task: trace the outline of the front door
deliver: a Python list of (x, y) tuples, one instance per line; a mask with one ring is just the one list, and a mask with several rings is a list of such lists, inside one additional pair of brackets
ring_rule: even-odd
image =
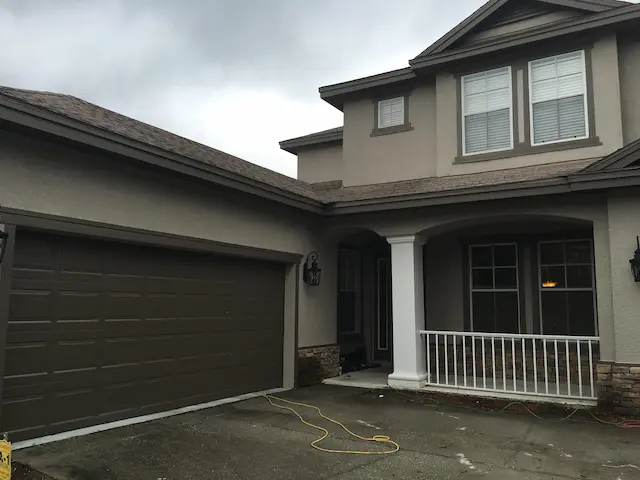
[(373, 352), (375, 361), (392, 361), (392, 316), (391, 293), (391, 266), (389, 258), (376, 258), (376, 304), (374, 326), (374, 345)]

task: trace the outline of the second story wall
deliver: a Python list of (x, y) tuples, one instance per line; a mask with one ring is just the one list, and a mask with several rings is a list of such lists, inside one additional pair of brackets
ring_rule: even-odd
[[(488, 64), (484, 70), (511, 66), (512, 96), (513, 148), (495, 153), (462, 156), (462, 146), (460, 85), (462, 74), (438, 73), (436, 80), (437, 100), (437, 175), (441, 176), (471, 173), (590, 158), (600, 158), (623, 146), (623, 135), (618, 66), (618, 48), (615, 34), (610, 34), (595, 41), (543, 51), (532, 49), (530, 54), (509, 62)], [(590, 128), (588, 139), (553, 143), (531, 146), (529, 103), (528, 61), (574, 51), (584, 49), (586, 57), (586, 74), (587, 106)], [(485, 65), (464, 73), (471, 74), (482, 72)]]
[(344, 167), (342, 180), (345, 186), (381, 183), (433, 176), (436, 174), (436, 96), (435, 83), (429, 83), (410, 90), (401, 90), (391, 96), (405, 95), (410, 129), (396, 133), (378, 134), (376, 130), (376, 101), (372, 98), (344, 104), (344, 138), (343, 143)]
[(624, 143), (629, 143), (640, 138), (640, 52), (640, 34), (634, 33), (630, 33), (625, 35), (620, 35), (618, 40), (621, 99)]
[(314, 183), (341, 180), (343, 179), (343, 149), (342, 145), (333, 145), (331, 146), (319, 146), (312, 148), (302, 150), (297, 154), (298, 162), (298, 179), (310, 183)]

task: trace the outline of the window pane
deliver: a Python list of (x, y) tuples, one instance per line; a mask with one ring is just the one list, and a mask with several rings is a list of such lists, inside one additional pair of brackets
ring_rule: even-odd
[(465, 153), (472, 153), (484, 151), (488, 149), (487, 127), (488, 119), (487, 113), (481, 113), (465, 117)]
[(472, 293), (472, 312), (473, 330), (477, 332), (495, 332), (494, 309), (494, 293), (476, 292)]
[(499, 292), (495, 294), (496, 332), (505, 333), (519, 333), (519, 315), (518, 296), (516, 292)]
[(550, 100), (544, 102), (533, 104), (533, 137), (536, 144), (558, 140), (560, 137), (559, 120), (559, 109), (558, 100)]
[(540, 243), (540, 261), (541, 265), (553, 265), (564, 264), (564, 242), (551, 242), (549, 243)]
[(595, 335), (594, 299), (592, 290), (587, 292), (567, 292), (568, 315), (569, 335), (580, 335), (591, 336)]
[(487, 116), (487, 150), (497, 150), (510, 148), (511, 144), (511, 125), (510, 110), (507, 108), (501, 110), (489, 112)]
[(558, 102), (559, 128), (559, 139), (583, 138), (586, 134), (586, 124), (584, 99), (583, 95), (580, 95), (567, 98), (561, 98)]
[(569, 264), (592, 264), (591, 243), (590, 241), (568, 241), (566, 244), (566, 262)]
[[(565, 267), (561, 266), (542, 266), (541, 271), (541, 276), (540, 280), (545, 288), (565, 288)], [(555, 285), (550, 285), (545, 287), (544, 283), (555, 283)]]
[(574, 266), (570, 265), (566, 267), (567, 269), (567, 288), (592, 288), (592, 267), (589, 265), (580, 265)]
[(472, 271), (472, 285), (473, 289), (491, 289), (494, 287), (493, 280), (493, 269), (489, 268), (474, 268)]
[(496, 245), (494, 248), (494, 261), (496, 266), (516, 266), (516, 245)]
[(543, 290), (541, 294), (543, 334), (550, 335), (568, 335), (567, 324), (566, 292), (561, 291)]
[(509, 289), (513, 289), (517, 288), (517, 269), (514, 267), (507, 268), (495, 268), (495, 288), (498, 289), (502, 288)]
[(493, 265), (493, 250), (492, 246), (484, 246), (480, 247), (471, 247), (472, 265), (474, 267), (489, 267)]

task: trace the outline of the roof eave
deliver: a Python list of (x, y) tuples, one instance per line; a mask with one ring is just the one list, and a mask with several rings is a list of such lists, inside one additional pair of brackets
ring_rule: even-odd
[(327, 211), (327, 215), (342, 215), (425, 207), (522, 198), (550, 195), (566, 194), (574, 192), (594, 191), (635, 186), (640, 186), (640, 168), (631, 170), (621, 170), (590, 173), (579, 173), (548, 179), (454, 190), (419, 194), (332, 203)]
[(416, 75), (410, 67), (394, 70), (375, 75), (336, 84), (320, 87), (319, 91), (321, 99), (341, 110), (343, 109), (344, 102), (354, 94), (373, 89), (384, 87), (398, 83), (410, 81), (418, 77)]
[(200, 162), (129, 139), (125, 139), (117, 135), (83, 123), (19, 101), (0, 96), (0, 119), (52, 135), (130, 158), (217, 184), (316, 213), (321, 213), (324, 209), (324, 202), (283, 190), (211, 165)]
[(313, 134), (288, 140), (282, 141), (279, 144), (280, 148), (283, 150), (293, 154), (297, 154), (302, 150), (310, 148), (341, 144), (343, 140), (343, 132), (333, 132), (329, 134), (319, 135)]

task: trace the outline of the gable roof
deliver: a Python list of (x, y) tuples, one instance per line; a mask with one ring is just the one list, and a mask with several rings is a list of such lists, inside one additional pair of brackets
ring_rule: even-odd
[(216, 149), (180, 136), (159, 128), (106, 109), (73, 96), (48, 92), (18, 89), (0, 86), (0, 97), (25, 104), (57, 114), (117, 135), (129, 139), (215, 167), (309, 199), (320, 200), (309, 184), (257, 165)]
[[(485, 22), (490, 17), (508, 4), (513, 4), (523, 0), (490, 0), (472, 14), (409, 62), (411, 64), (431, 55), (441, 53)], [(564, 8), (571, 8), (592, 13), (605, 11), (629, 5), (629, 3), (617, 0), (533, 0), (534, 3), (539, 3), (541, 7), (553, 6)]]

